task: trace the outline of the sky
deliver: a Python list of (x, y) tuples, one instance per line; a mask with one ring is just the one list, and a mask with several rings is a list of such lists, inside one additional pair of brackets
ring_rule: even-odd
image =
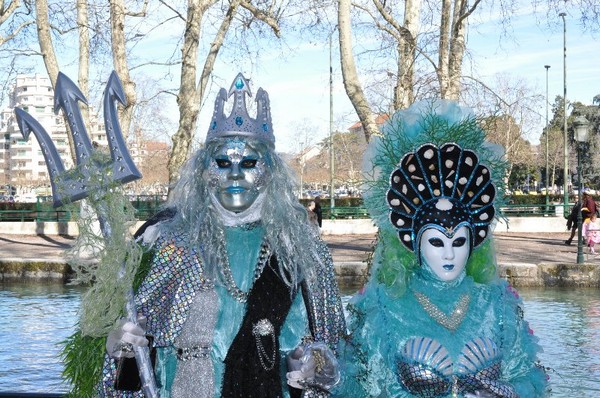
[[(503, 37), (494, 16), (479, 18), (485, 21), (470, 27), (468, 43), (471, 58), (480, 79), (491, 85), (497, 74), (504, 74), (514, 78), (525, 79), (530, 87), (540, 95), (546, 96), (546, 65), (550, 65), (548, 72), (548, 98), (551, 105), (557, 95), (563, 96), (563, 38), (566, 37), (567, 98), (571, 102), (579, 101), (591, 105), (593, 97), (600, 93), (600, 42), (589, 33), (584, 33), (575, 18), (567, 15), (565, 19), (567, 33), (563, 35), (563, 19), (557, 15), (554, 20), (534, 16), (531, 8), (523, 7), (512, 18), (510, 38)], [(316, 127), (312, 143), (327, 137), (329, 131), (330, 105), (329, 68), (329, 44), (301, 44), (296, 51), (284, 60), (277, 59), (277, 53), (262, 55), (263, 65), (250, 71), (255, 91), (260, 85), (269, 92), (278, 150), (296, 152), (300, 142), (306, 141), (301, 127), (306, 124)], [(333, 41), (333, 88), (334, 130), (344, 131), (358, 119), (344, 91), (339, 64), (337, 42)], [(545, 104), (538, 109), (539, 128), (532, 131), (527, 138), (534, 144), (538, 143), (546, 113)], [(202, 110), (201, 123), (208, 124), (212, 110), (210, 106)], [(237, 74), (232, 69), (231, 79)]]
[[(280, 47), (270, 50), (268, 44), (260, 55), (260, 65), (245, 59), (234, 65), (222, 59), (218, 60), (214, 70), (215, 77), (227, 90), (238, 72), (243, 72), (251, 81), (253, 95), (261, 87), (269, 93), (277, 150), (284, 152), (297, 152), (303, 145), (314, 144), (327, 137), (330, 129), (330, 87), (329, 83), (330, 49), (328, 42), (305, 42), (300, 39), (290, 44), (290, 49), (282, 55)], [(534, 16), (527, 0), (522, 0), (523, 6), (513, 15), (509, 39), (503, 36), (496, 15), (483, 13), (477, 17), (477, 23), (472, 23), (469, 29), (468, 47), (471, 59), (479, 78), (488, 84), (492, 84), (497, 74), (503, 74), (524, 79), (539, 95), (545, 95), (546, 79), (545, 65), (551, 66), (548, 72), (548, 97), (551, 104), (563, 91), (563, 20), (557, 15), (548, 19)], [(600, 93), (600, 83), (598, 79), (600, 64), (600, 44), (591, 34), (582, 32), (575, 17), (568, 14), (565, 20), (567, 31), (567, 100), (591, 104), (594, 96)], [(358, 120), (353, 108), (344, 91), (339, 63), (336, 34), (333, 41), (333, 130), (345, 131)], [(201, 142), (210, 123), (217, 86), (213, 86), (211, 92), (206, 98), (198, 122)], [(155, 53), (171, 51), (161, 47), (161, 43), (173, 42), (174, 32), (166, 28), (155, 31), (156, 39), (150, 45)], [(541, 106), (538, 112), (540, 120), (539, 132), (533, 131), (528, 138), (533, 143), (538, 143), (545, 115), (545, 107)], [(177, 122), (177, 111), (174, 100), (170, 103), (164, 104), (175, 127)], [(172, 69), (173, 75), (179, 73), (176, 67)], [(176, 75), (172, 80), (174, 84), (178, 82)], [(71, 78), (76, 78), (76, 72), (72, 72)]]

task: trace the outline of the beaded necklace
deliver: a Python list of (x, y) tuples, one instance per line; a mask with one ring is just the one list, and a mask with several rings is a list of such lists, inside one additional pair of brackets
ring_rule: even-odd
[[(224, 232), (221, 229), (220, 234), (221, 242), (223, 242), (219, 249), (221, 261), (221, 274), (222, 272), (224, 286), (230, 295), (236, 300), (242, 303), (246, 303), (248, 296), (248, 292), (245, 292), (238, 287), (234, 279), (229, 262), (229, 257), (226, 249)], [(271, 251), (267, 242), (263, 239), (254, 272), (252, 285), (257, 280), (262, 273), (266, 264), (266, 260), (270, 257)], [(253, 228), (245, 225), (241, 228), (248, 229)]]

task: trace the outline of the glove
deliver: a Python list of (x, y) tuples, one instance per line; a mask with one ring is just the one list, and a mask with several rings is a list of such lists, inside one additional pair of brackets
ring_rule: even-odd
[(331, 349), (324, 343), (317, 342), (299, 346), (288, 355), (287, 360), (289, 372), (286, 375), (288, 384), (292, 387), (299, 389), (303, 389), (308, 387), (312, 387), (327, 391), (340, 382), (340, 373), (337, 359)]
[(122, 318), (117, 322), (117, 327), (108, 334), (106, 344), (106, 350), (112, 358), (133, 358), (135, 354), (133, 350), (134, 346), (139, 347), (148, 346), (149, 342), (145, 336), (146, 318), (142, 316), (138, 316), (138, 326), (124, 318)]

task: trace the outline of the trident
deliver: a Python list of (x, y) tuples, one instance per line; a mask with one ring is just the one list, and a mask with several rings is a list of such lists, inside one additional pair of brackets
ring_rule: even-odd
[[(113, 70), (105, 89), (103, 102), (105, 127), (112, 161), (104, 163), (91, 158), (94, 150), (87, 132), (77, 100), (87, 105), (86, 98), (77, 86), (64, 73), (58, 72), (54, 101), (54, 111), (56, 115), (61, 108), (67, 117), (73, 139), (77, 165), (71, 170), (66, 170), (57, 150), (49, 135), (41, 124), (28, 113), (20, 108), (15, 109), (16, 119), (23, 136), (27, 140), (32, 131), (39, 143), (48, 168), (52, 190), (54, 208), (91, 196), (92, 199), (98, 199), (112, 187), (142, 178), (130, 155), (119, 125), (116, 101), (124, 105), (126, 101), (121, 81)], [(159, 397), (152, 369), (148, 347), (133, 347), (139, 370), (143, 393), (146, 398)], [(129, 289), (126, 299), (127, 320), (137, 324), (137, 312), (135, 307), (133, 289)], [(103, 236), (107, 240), (111, 235), (111, 229), (100, 205), (98, 218)], [(91, 178), (98, 175), (102, 176), (101, 186), (98, 190), (92, 189)]]

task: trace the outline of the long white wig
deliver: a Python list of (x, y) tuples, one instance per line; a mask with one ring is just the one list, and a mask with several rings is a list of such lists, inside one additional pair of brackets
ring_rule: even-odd
[[(261, 221), (265, 228), (265, 237), (272, 251), (277, 256), (280, 275), (293, 293), (303, 278), (314, 276), (315, 269), (324, 263), (317, 233), (309, 226), (306, 210), (298, 201), (293, 191), (295, 180), (291, 171), (271, 147), (257, 140), (247, 139), (248, 144), (261, 154), (271, 173), (271, 178), (264, 192), (264, 197), (261, 213)], [(187, 236), (186, 246), (202, 254), (203, 265), (208, 277), (216, 281), (223, 281), (221, 252), (225, 254), (224, 225), (211, 199), (208, 182), (203, 175), (213, 160), (215, 151), (224, 143), (220, 140), (215, 140), (196, 152), (182, 168), (181, 177), (173, 189), (173, 193), (166, 207), (177, 207), (177, 212), (173, 219), (162, 226), (163, 231), (176, 233), (185, 232)]]

